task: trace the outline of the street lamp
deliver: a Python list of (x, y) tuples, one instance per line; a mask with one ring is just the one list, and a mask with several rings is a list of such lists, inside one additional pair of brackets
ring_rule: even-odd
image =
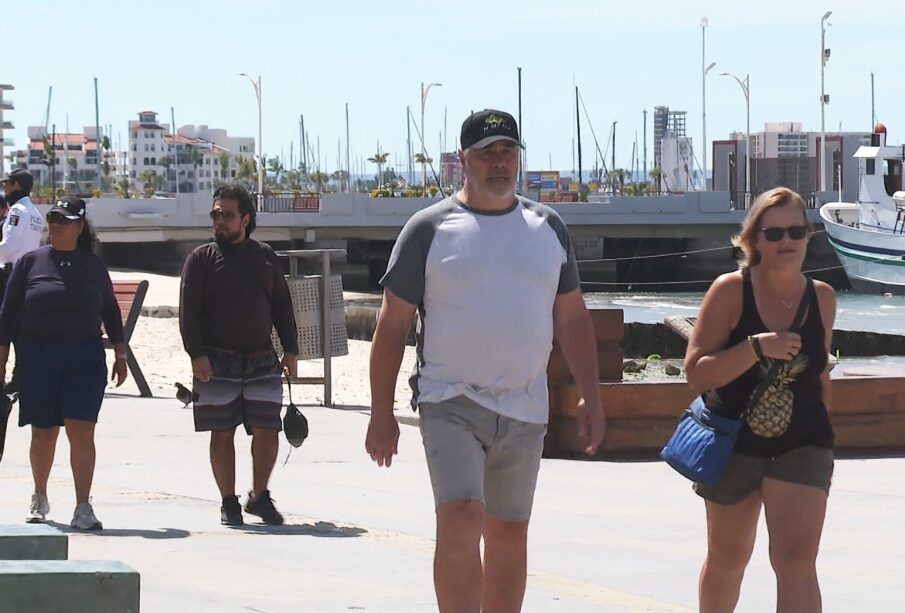
[(723, 72), (719, 76), (729, 76), (736, 80), (743, 92), (746, 102), (746, 155), (745, 174), (746, 178), (745, 191), (745, 209), (750, 208), (751, 201), (750, 176), (750, 159), (751, 155), (750, 144), (750, 81), (747, 73), (744, 81), (734, 74), (727, 72)]
[(706, 41), (706, 28), (709, 24), (707, 17), (701, 19), (702, 39), (702, 135), (703, 163), (703, 173), (704, 191), (708, 191), (707, 168), (707, 154), (706, 109), (706, 77), (708, 72), (715, 67), (716, 63), (712, 61), (705, 69), (706, 55), (705, 57)]
[(829, 96), (825, 94), (825, 90), (824, 69), (830, 55), (830, 50), (825, 47), (825, 37), (826, 27), (831, 24), (827, 22), (833, 11), (827, 11), (821, 19), (821, 50), (820, 54), (821, 70), (821, 94), (820, 98), (821, 108), (821, 143), (820, 166), (819, 170), (820, 178), (820, 187), (821, 191), (826, 191), (826, 152), (825, 113), (825, 107), (829, 100)]
[(442, 83), (429, 83), (426, 87), (422, 81), (421, 86), (421, 115), (420, 138), (421, 142), (422, 164), (423, 191), (423, 195), (427, 195), (426, 161), (424, 122), (426, 99), (429, 91), (433, 86), (442, 87)]
[(256, 80), (246, 73), (239, 73), (240, 76), (247, 78), (251, 83), (254, 89), (257, 101), (258, 113), (258, 156), (259, 160), (258, 167), (258, 209), (262, 209), (263, 197), (264, 175), (264, 163), (262, 141), (262, 116), (261, 93), (261, 79), (260, 74)]

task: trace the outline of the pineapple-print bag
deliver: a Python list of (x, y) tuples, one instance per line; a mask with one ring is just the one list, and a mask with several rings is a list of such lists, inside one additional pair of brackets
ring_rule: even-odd
[[(706, 407), (702, 397), (698, 396), (682, 415), (675, 431), (660, 454), (662, 459), (680, 474), (694, 482), (712, 486), (717, 484), (723, 473), (733, 450), (739, 432), (751, 412), (756, 409), (760, 411), (760, 400), (774, 383), (782, 370), (788, 370), (787, 361), (773, 360), (763, 380), (753, 391), (746, 408), (740, 417), (734, 418), (715, 414)], [(813, 282), (808, 278), (807, 285), (790, 330), (797, 330), (802, 325), (804, 314), (813, 292)]]

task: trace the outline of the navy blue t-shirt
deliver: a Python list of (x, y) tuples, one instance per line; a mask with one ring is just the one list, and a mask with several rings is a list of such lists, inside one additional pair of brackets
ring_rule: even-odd
[(102, 321), (111, 343), (124, 342), (123, 328), (120, 311), (108, 272), (103, 262), (97, 255), (86, 250), (56, 251), (50, 246), (44, 246), (23, 256), (15, 264), (8, 281), (0, 313), (0, 345), (8, 345), (19, 333), (43, 342), (66, 342), (84, 340), (100, 336)]

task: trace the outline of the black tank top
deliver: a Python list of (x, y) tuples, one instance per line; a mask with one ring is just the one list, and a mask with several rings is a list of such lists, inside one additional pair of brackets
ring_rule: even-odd
[[(757, 404), (746, 416), (734, 449), (738, 453), (752, 456), (773, 457), (803, 446), (833, 447), (834, 435), (823, 399), (821, 377), (828, 359), (825, 347), (825, 331), (812, 282), (809, 278), (803, 298), (808, 304), (805, 320), (798, 331), (801, 336), (802, 348), (796, 359), (784, 363), (777, 376)], [(753, 391), (760, 384), (770, 367), (771, 359), (767, 358), (725, 386), (705, 393), (704, 398), (707, 407), (719, 414), (737, 417), (744, 412)], [(769, 331), (763, 323), (757, 309), (749, 269), (743, 270), (743, 309), (738, 325), (731, 331), (727, 347), (733, 346), (746, 340), (748, 336)]]

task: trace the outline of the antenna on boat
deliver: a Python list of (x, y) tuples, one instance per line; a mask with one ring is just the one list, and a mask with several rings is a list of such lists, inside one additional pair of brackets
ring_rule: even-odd
[(871, 127), (876, 126), (877, 122), (876, 120), (875, 105), (875, 99), (874, 78), (875, 74), (873, 71), (870, 73), (871, 85)]

